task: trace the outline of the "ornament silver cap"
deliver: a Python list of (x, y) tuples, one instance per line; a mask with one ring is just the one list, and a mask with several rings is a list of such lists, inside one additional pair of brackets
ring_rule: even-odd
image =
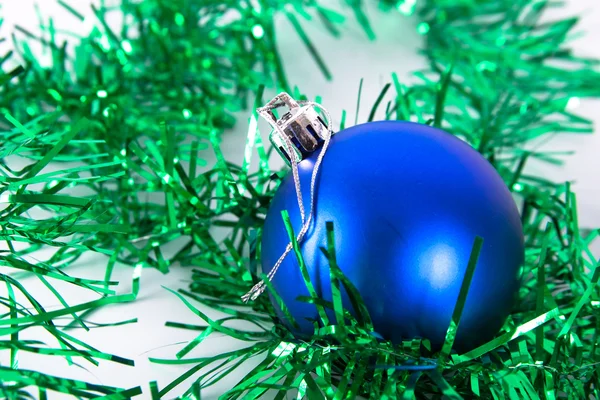
[[(320, 117), (313, 107), (311, 102), (296, 101), (287, 93), (283, 92), (278, 95), (263, 107), (257, 109), (258, 113), (269, 122), (273, 129), (269, 135), (269, 139), (274, 147), (285, 160), (290, 165), (293, 157), (297, 163), (306, 158), (320, 147), (329, 133), (329, 129)], [(278, 120), (273, 112), (273, 110), (287, 106), (288, 110)], [(281, 133), (285, 134), (285, 138), (281, 137)], [(289, 143), (285, 143), (286, 139)]]

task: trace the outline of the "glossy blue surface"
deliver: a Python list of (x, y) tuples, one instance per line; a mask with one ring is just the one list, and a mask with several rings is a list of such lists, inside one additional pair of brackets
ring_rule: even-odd
[[(492, 166), (474, 149), (448, 133), (421, 124), (393, 121), (385, 121), (359, 125), (340, 132), (334, 136), (323, 162), (318, 182), (315, 219), (302, 245), (302, 251), (314, 285), (324, 299), (331, 300), (328, 262), (318, 247), (326, 247), (325, 221), (334, 221), (338, 265), (361, 293), (370, 312), (377, 333), (395, 342), (416, 337), (428, 337), (436, 349), (443, 343), (476, 235), (483, 237), (484, 242), (463, 313), (455, 344), (456, 349), (465, 351), (492, 339), (508, 316), (518, 287), (518, 272), (524, 258), (523, 232), (518, 210), (508, 189)], [(288, 239), (280, 212), (287, 208), (297, 233), (301, 225), (293, 181), (290, 174), (282, 183), (273, 200), (264, 225), (262, 244), (262, 269), (267, 273), (285, 249)], [(318, 319), (315, 306), (295, 300), (299, 295), (308, 296), (294, 253), (286, 258), (272, 282), (301, 327), (299, 335), (313, 333), (312, 319)], [(316, 154), (299, 164), (305, 204), (308, 209), (310, 178)], [(350, 309), (349, 299), (345, 298), (345, 306)]]

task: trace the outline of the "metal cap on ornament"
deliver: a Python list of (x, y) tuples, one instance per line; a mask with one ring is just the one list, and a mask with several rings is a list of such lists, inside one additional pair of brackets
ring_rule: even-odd
[[(274, 147), (285, 160), (290, 165), (293, 157), (296, 162), (300, 162), (321, 147), (329, 133), (328, 127), (315, 110), (312, 102), (295, 101), (288, 93), (283, 92), (278, 95), (263, 107), (257, 109), (258, 113), (270, 123), (274, 130), (269, 134), (269, 139)], [(289, 110), (278, 119), (272, 111), (282, 107), (287, 107)]]

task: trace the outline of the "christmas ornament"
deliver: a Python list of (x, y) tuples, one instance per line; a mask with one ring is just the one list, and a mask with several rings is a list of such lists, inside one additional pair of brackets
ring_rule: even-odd
[[(309, 105), (300, 106), (284, 94), (268, 105), (267, 109), (280, 106), (282, 97), (291, 111), (276, 121), (270, 111), (261, 110), (275, 128), (271, 138), (280, 152), (292, 165), (293, 173), (282, 182), (273, 199), (264, 224), (262, 244), (262, 266), (299, 326), (296, 334), (311, 336), (318, 314), (315, 305), (297, 300), (298, 296), (309, 296), (296, 257), (287, 254), (291, 249), (281, 213), (287, 209), (298, 237), (303, 257), (318, 295), (325, 300), (331, 301), (328, 260), (319, 248), (326, 248), (325, 221), (334, 222), (338, 265), (360, 292), (371, 315), (376, 333), (395, 342), (420, 337), (430, 339), (433, 348), (439, 349), (444, 341), (476, 236), (481, 236), (484, 241), (457, 332), (455, 348), (462, 351), (471, 349), (493, 338), (503, 324), (511, 309), (518, 286), (518, 273), (524, 259), (523, 233), (519, 213), (510, 192), (491, 164), (468, 144), (445, 132), (426, 125), (395, 121), (373, 122), (342, 130), (329, 141), (328, 130)], [(302, 199), (311, 199), (310, 210), (302, 210)], [(290, 323), (279, 310), (278, 318), (291, 329)], [(351, 310), (351, 304), (345, 295), (344, 306)]]

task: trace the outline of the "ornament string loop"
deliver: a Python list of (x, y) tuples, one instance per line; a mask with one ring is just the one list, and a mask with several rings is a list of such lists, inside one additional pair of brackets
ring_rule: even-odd
[[(278, 150), (291, 166), (301, 219), (302, 226), (297, 236), (297, 242), (301, 243), (311, 223), (314, 210), (316, 181), (322, 161), (329, 146), (332, 134), (332, 118), (328, 111), (320, 104), (310, 101), (296, 101), (288, 94), (284, 92), (279, 94), (263, 107), (257, 109), (258, 114), (268, 121), (274, 130), (271, 136), (271, 140)], [(308, 215), (306, 215), (302, 194), (298, 166), (304, 155), (317, 151), (322, 142), (322, 147), (313, 168), (310, 185), (310, 206)], [(255, 285), (241, 298), (245, 302), (256, 300), (266, 289), (266, 283), (262, 280)], [(293, 248), (290, 241), (280, 257), (267, 275), (267, 279), (271, 281), (282, 263)], [(289, 107), (290, 111), (277, 121), (273, 110), (284, 105)], [(312, 107), (319, 109), (324, 114), (326, 121), (325, 124)], [(300, 144), (296, 146), (292, 141), (292, 136)]]

